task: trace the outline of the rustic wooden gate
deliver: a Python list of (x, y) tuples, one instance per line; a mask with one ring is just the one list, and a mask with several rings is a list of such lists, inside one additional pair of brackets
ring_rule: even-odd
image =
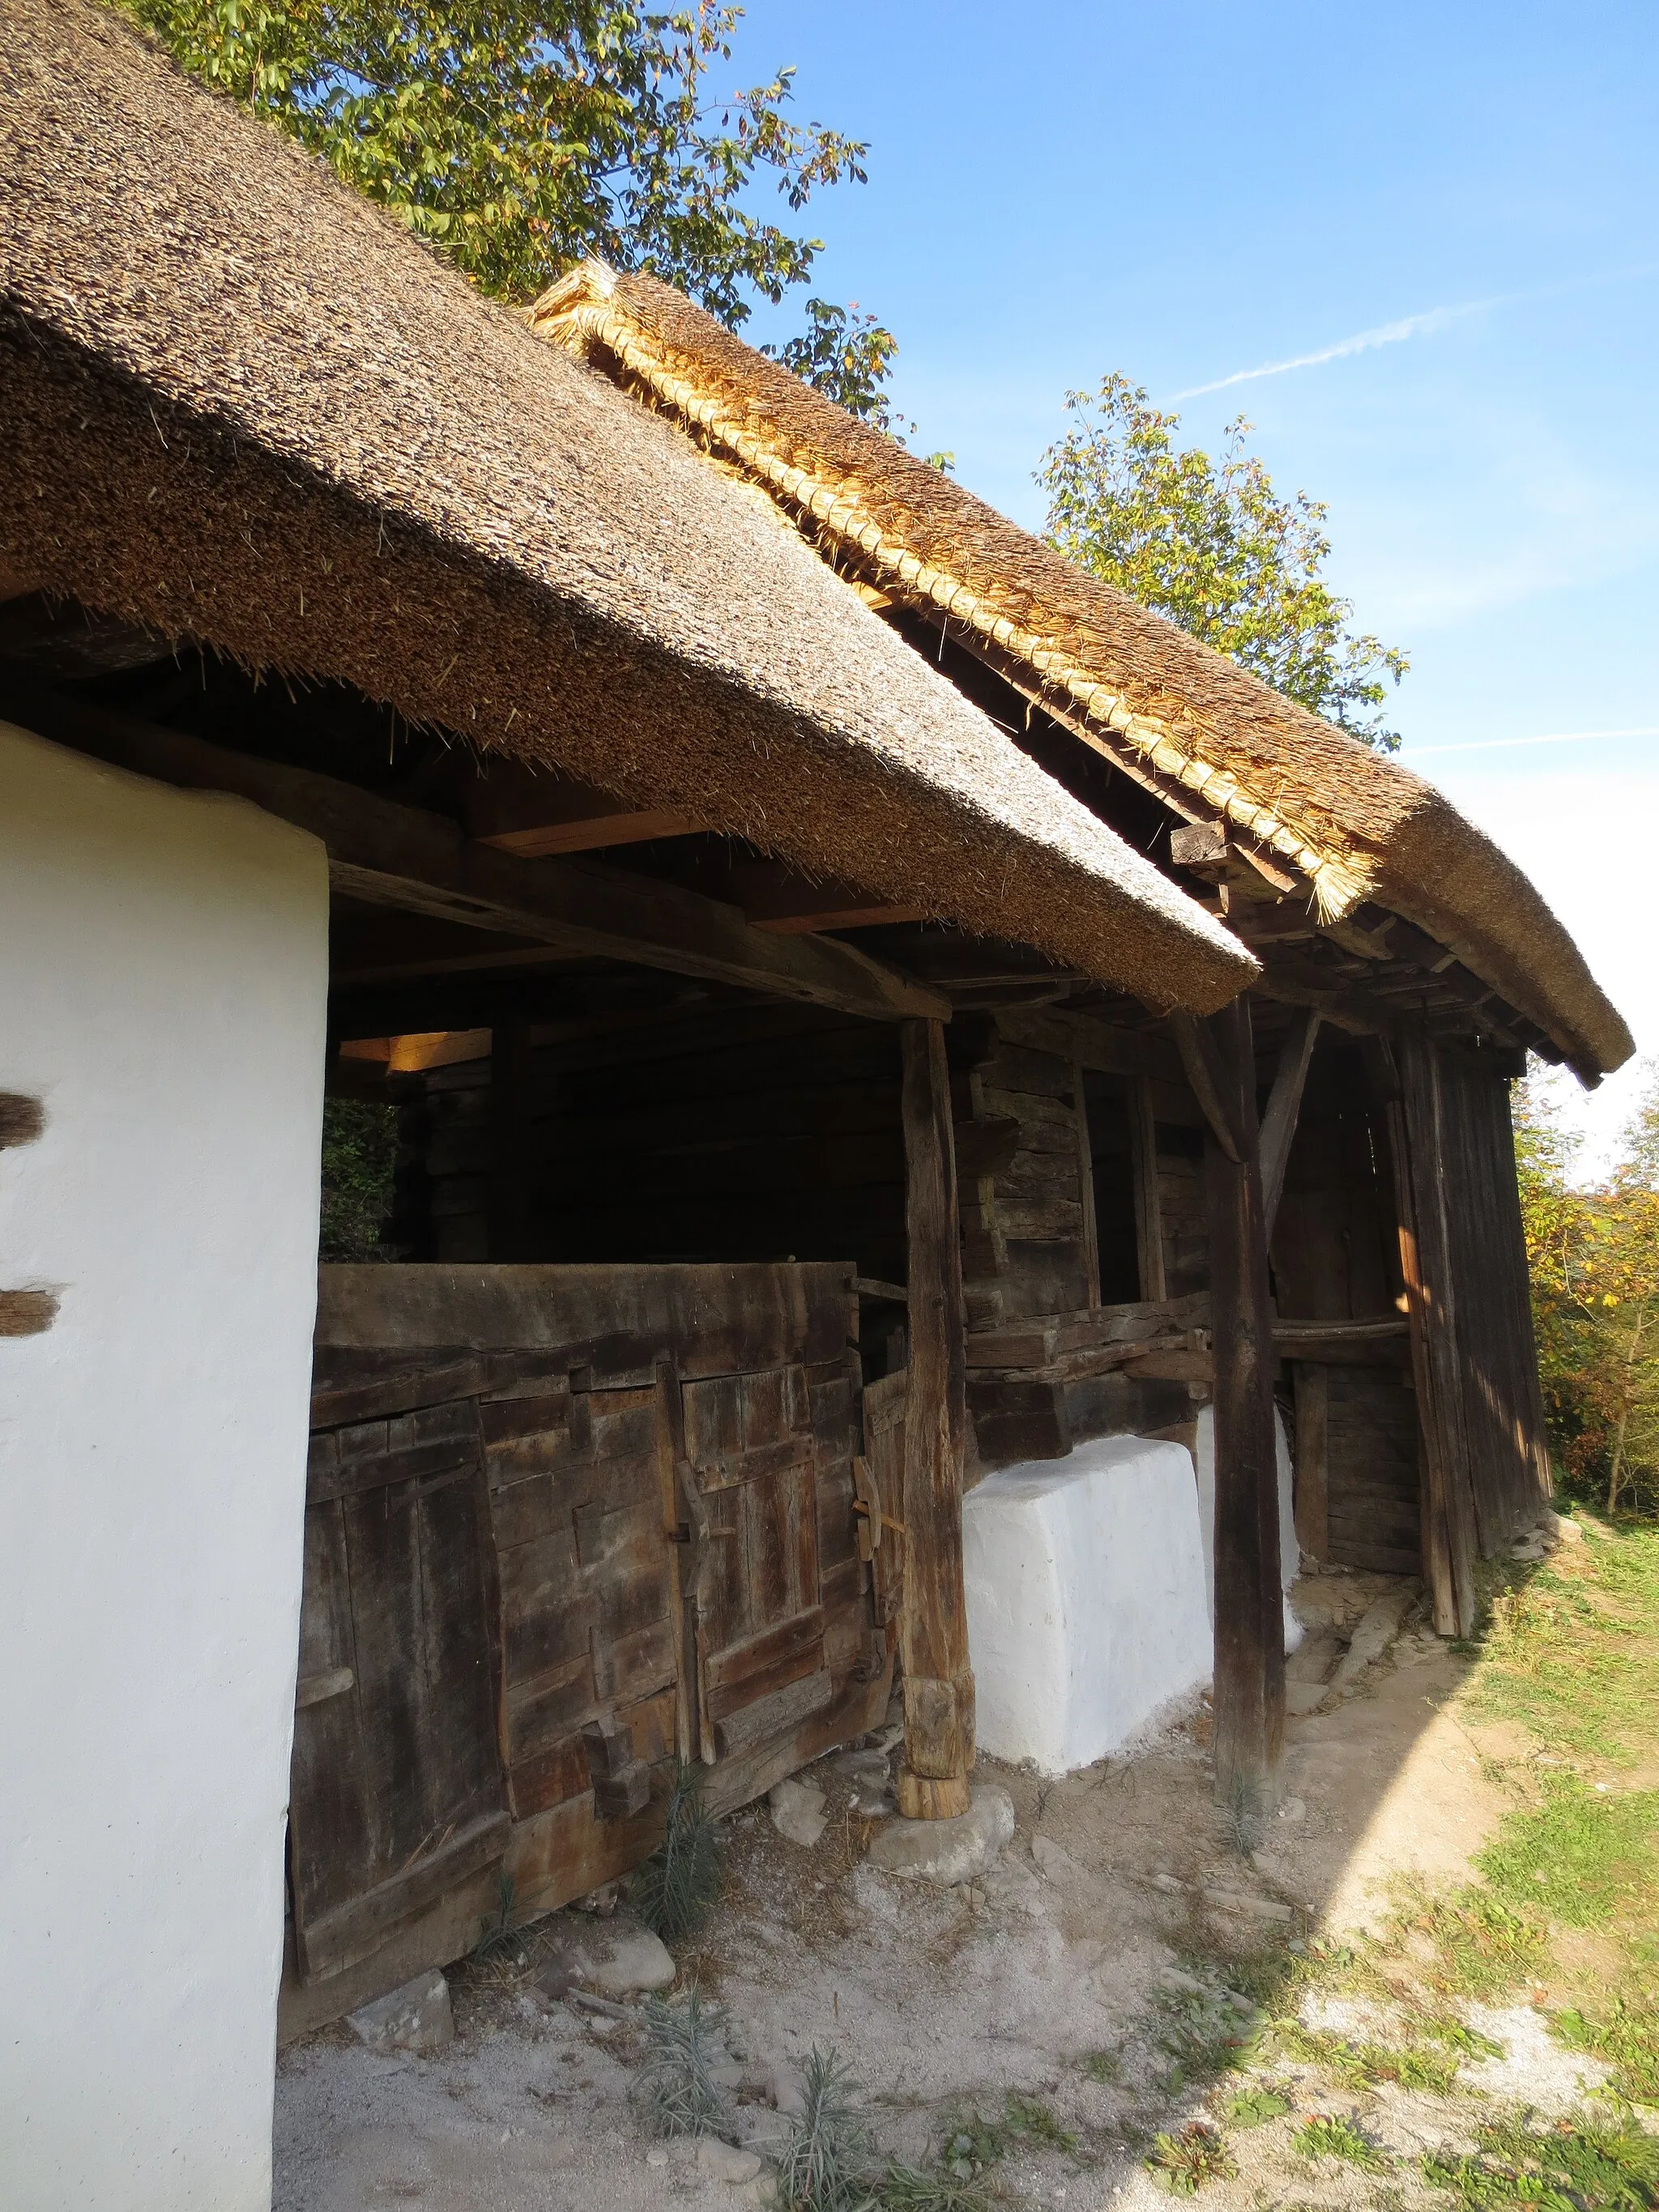
[(513, 1876), (520, 1905), (559, 1903), (636, 1863), (654, 1844), (675, 1756), (708, 1763), (711, 1800), (733, 1802), (879, 1717), (890, 1666), (857, 1534), (854, 1460), (861, 1442), (852, 1267), (823, 1266), (327, 1267), (321, 1270), (300, 1694), (293, 1779), (292, 1857), (296, 1960), (307, 1982), (339, 1974), (448, 1893), (496, 1865)]

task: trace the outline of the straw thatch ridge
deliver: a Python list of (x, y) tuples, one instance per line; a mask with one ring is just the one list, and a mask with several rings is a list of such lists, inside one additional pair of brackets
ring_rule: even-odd
[(1552, 1036), (1587, 1078), (1620, 1064), (1634, 1047), (1564, 929), (1521, 872), (1426, 781), (1346, 736), (1011, 523), (943, 474), (781, 370), (665, 284), (589, 262), (557, 284), (531, 311), (532, 327), (645, 392), (769, 491), (834, 560), (850, 560), (895, 598), (943, 613), (1024, 667), (1063, 714), (1154, 769), (1304, 874), (1327, 916), (1340, 916), (1370, 897), (1430, 931)]
[(8, 436), (0, 447), (0, 562), (21, 581), (222, 649), (252, 667), (343, 677), (416, 722), (567, 768), (638, 801), (664, 804), (786, 858), (981, 930), (1019, 939), (1154, 1003), (1214, 1008), (1257, 972), (1243, 949), (1042, 773), (850, 595), (757, 491), (711, 472), (673, 428), (548, 347), (292, 143), (186, 79), (123, 19), (83, 0), (0, 0), (0, 362)]

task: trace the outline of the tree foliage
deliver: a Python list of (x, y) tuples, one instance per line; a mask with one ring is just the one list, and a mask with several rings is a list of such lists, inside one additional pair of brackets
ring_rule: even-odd
[(1608, 1508), (1659, 1501), (1659, 1069), (1656, 1069), (1625, 1134), (1613, 1174), (1600, 1184), (1581, 1188), (1571, 1181), (1575, 1147), (1545, 1081), (1535, 1076), (1515, 1095), (1516, 1147), (1540, 1367), (1553, 1446), (1570, 1486), (1597, 1492)]
[[(329, 159), (344, 178), (449, 253), (484, 291), (524, 302), (586, 254), (673, 283), (734, 328), (748, 318), (755, 295), (775, 302), (808, 278), (822, 241), (753, 212), (750, 199), (769, 179), (796, 216), (817, 188), (865, 178), (866, 143), (788, 113), (793, 70), (717, 99), (708, 78), (728, 62), (741, 9), (702, 0), (696, 8), (655, 13), (620, 0), (125, 0), (187, 70), (243, 101)], [(855, 411), (871, 413), (895, 343), (879, 326), (814, 301), (800, 358), (803, 374), (842, 380)]]
[(1394, 750), (1400, 738), (1384, 726), (1383, 703), (1410, 665), (1405, 653), (1349, 629), (1352, 605), (1333, 592), (1321, 573), (1331, 550), (1324, 529), (1328, 508), (1303, 493), (1281, 500), (1261, 462), (1243, 447), (1251, 426), (1242, 416), (1228, 425), (1218, 463), (1201, 450), (1176, 447), (1180, 418), (1151, 406), (1146, 391), (1115, 373), (1104, 378), (1097, 393), (1073, 392), (1066, 403), (1076, 425), (1046, 453), (1037, 479), (1048, 496), (1048, 529), (1053, 544), (1079, 564), (1228, 654), (1279, 690), (1375, 747)]

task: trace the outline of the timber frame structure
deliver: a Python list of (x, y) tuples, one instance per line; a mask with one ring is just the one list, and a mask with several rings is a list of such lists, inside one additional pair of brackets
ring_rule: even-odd
[(1508, 1126), (1508, 1087), (1530, 1048), (1595, 1078), (1631, 1049), (1625, 1030), (1530, 885), (1436, 795), (1091, 580), (653, 283), (585, 267), (520, 320), (483, 303), (403, 232), (85, 1), (11, 0), (0, 354), (15, 433), (1, 461), (0, 717), (130, 774), (238, 796), (321, 839), (332, 882), (329, 1088), (398, 1117), (396, 1262), (321, 1270), (293, 1773), (288, 2023), (297, 2029), (466, 1948), (506, 1871), (526, 1907), (579, 1896), (653, 1849), (675, 1761), (702, 1762), (721, 1808), (878, 1722), (902, 1679), (905, 1811), (933, 1819), (966, 1808), (975, 1721), (962, 1578), (961, 1494), (982, 1473), (1113, 1431), (1181, 1437), (1214, 1404), (1218, 1778), (1229, 1794), (1271, 1790), (1283, 1715), (1274, 1398), (1295, 1426), (1297, 1535), (1318, 1558), (1425, 1574), (1445, 1633), (1470, 1624), (1474, 1566), (1536, 1515), (1549, 1490)]

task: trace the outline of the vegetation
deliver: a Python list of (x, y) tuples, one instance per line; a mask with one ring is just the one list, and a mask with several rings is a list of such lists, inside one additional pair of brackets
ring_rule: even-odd
[(1594, 1187), (1579, 1188), (1571, 1181), (1575, 1152), (1546, 1079), (1535, 1076), (1515, 1093), (1516, 1146), (1542, 1377), (1553, 1450), (1569, 1494), (1599, 1498), (1610, 1514), (1620, 1509), (1653, 1512), (1659, 1504), (1659, 1069), (1655, 1069), (1622, 1139), (1612, 1175)]
[(1297, 2133), (1294, 2145), (1298, 2154), (1312, 2161), (1327, 2156), (1337, 2159), (1371, 2173), (1388, 2171), (1391, 2162), (1349, 2115), (1317, 2115), (1307, 2121)]
[(398, 1116), (395, 1106), (331, 1098), (325, 1103), (322, 1146), (319, 1256), (324, 1261), (365, 1261), (397, 1256), (384, 1240), (392, 1212), (398, 1144)]
[[(792, 119), (793, 70), (748, 88), (716, 92), (709, 79), (728, 63), (742, 9), (713, 3), (659, 13), (621, 0), (124, 0), (188, 70), (247, 105), (331, 161), (343, 178), (448, 255), (488, 294), (526, 302), (585, 255), (673, 283), (735, 329), (747, 319), (757, 295), (775, 303), (809, 280), (822, 240), (753, 212), (754, 193), (769, 180), (797, 218), (816, 190), (866, 178), (866, 144), (826, 126)], [(896, 345), (874, 318), (811, 300), (805, 334), (782, 349), (786, 364), (859, 414), (885, 417), (881, 389)]]
[(719, 2133), (728, 2117), (725, 2095), (715, 2079), (714, 2069), (726, 2059), (716, 2017), (704, 2002), (696, 1981), (690, 1982), (683, 2002), (673, 2005), (656, 1995), (646, 1997), (643, 2015), (647, 2054), (634, 2085), (634, 2094), (653, 2131), (659, 2136), (693, 2138)]
[(813, 2047), (800, 2073), (802, 2103), (781, 2160), (777, 2190), (780, 2204), (792, 2212), (865, 2212), (875, 2203), (878, 2168), (873, 2142), (862, 2108), (859, 2085), (841, 2056)]
[(696, 1765), (678, 1766), (669, 1799), (663, 1844), (634, 1875), (629, 1887), (629, 1902), (647, 1926), (666, 1941), (683, 1937), (701, 1927), (718, 1899), (722, 1876), (718, 1825), (706, 1808), (702, 1795), (703, 1770)]
[(1383, 701), (1409, 668), (1405, 653), (1349, 629), (1352, 605), (1332, 591), (1322, 571), (1332, 549), (1324, 532), (1327, 507), (1302, 492), (1281, 500), (1261, 460), (1244, 449), (1251, 425), (1241, 416), (1228, 425), (1218, 463), (1199, 448), (1176, 448), (1180, 418), (1151, 406), (1146, 390), (1112, 373), (1095, 393), (1073, 392), (1066, 403), (1077, 425), (1045, 455), (1037, 479), (1048, 497), (1048, 530), (1054, 544), (1079, 565), (1229, 655), (1276, 689), (1370, 744), (1393, 750), (1399, 737), (1384, 727)]
[(1469, 2212), (1512, 2205), (1538, 2208), (1536, 2212), (1644, 2212), (1659, 2202), (1659, 2140), (1617, 2113), (1601, 2124), (1537, 2128), (1524, 2118), (1500, 2121), (1480, 2130), (1477, 2154), (1454, 2158), (1431, 2154), (1422, 2160), (1423, 2175), (1432, 2185), (1449, 2191)]
[(1206, 2122), (1193, 2121), (1177, 2132), (1158, 2133), (1146, 2163), (1151, 2174), (1174, 2195), (1192, 2196), (1207, 2181), (1233, 2178), (1237, 2167), (1220, 2131)]

